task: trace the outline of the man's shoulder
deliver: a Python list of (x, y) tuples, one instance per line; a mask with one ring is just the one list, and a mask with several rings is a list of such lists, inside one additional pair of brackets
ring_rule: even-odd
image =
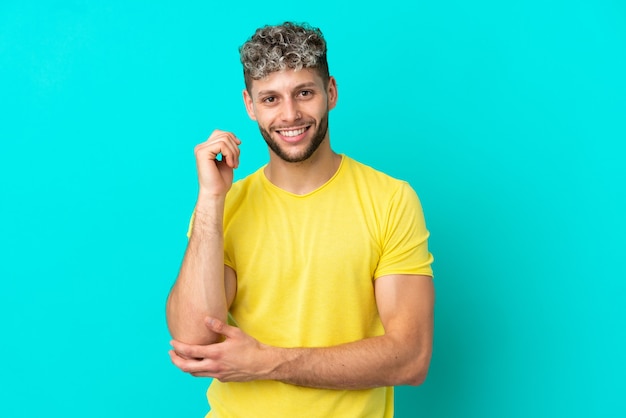
[(226, 210), (232, 210), (242, 206), (242, 204), (250, 200), (250, 195), (261, 192), (262, 192), (262, 181), (261, 177), (263, 172), (263, 168), (259, 168), (259, 169), (235, 181), (232, 185), (226, 197)]
[(240, 192), (261, 183), (261, 175), (262, 177), (264, 167), (260, 167), (255, 171), (233, 182), (229, 194), (234, 193)]
[(396, 189), (408, 184), (405, 180), (399, 179), (382, 171), (379, 169), (365, 163), (358, 161), (352, 157), (344, 156), (346, 160), (347, 170), (356, 179), (365, 182), (371, 187), (378, 186), (389, 191), (389, 188)]

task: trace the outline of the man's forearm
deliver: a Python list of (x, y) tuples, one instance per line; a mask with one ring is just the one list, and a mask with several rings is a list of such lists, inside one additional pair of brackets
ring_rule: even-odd
[(194, 344), (210, 344), (219, 340), (220, 336), (208, 330), (204, 324), (204, 318), (208, 316), (226, 320), (228, 310), (224, 278), (223, 233), (223, 200), (213, 200), (196, 206), (192, 230), (177, 280), (170, 293), (167, 303), (167, 316), (168, 324), (172, 337), (178, 340)]
[(270, 351), (276, 366), (268, 378), (291, 384), (310, 387), (332, 389), (365, 389), (384, 386), (409, 385), (419, 385), (424, 381), (429, 367), (431, 352), (431, 347), (419, 347), (396, 340), (391, 336), (385, 335), (327, 348), (272, 348)]

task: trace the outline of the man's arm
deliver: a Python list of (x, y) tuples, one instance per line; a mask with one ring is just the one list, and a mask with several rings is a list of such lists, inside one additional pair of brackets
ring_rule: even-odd
[(385, 331), (384, 335), (332, 347), (318, 348), (281, 348), (264, 345), (239, 330), (220, 321), (211, 320), (206, 322), (208, 328), (227, 337), (224, 342), (210, 346), (192, 346), (173, 341), (174, 350), (170, 352), (173, 361), (179, 368), (196, 376), (209, 376), (224, 381), (276, 380), (291, 384), (317, 388), (340, 389), (363, 389), (383, 386), (406, 385), (417, 385), (423, 383), (428, 370), (432, 350), (433, 328), (434, 290), (431, 276), (391, 275), (378, 278), (375, 283), (376, 300)]
[[(167, 301), (166, 312), (169, 330), (173, 338), (192, 344), (211, 344), (220, 340), (222, 336), (206, 328), (203, 321), (209, 315), (222, 321), (226, 320), (228, 308), (234, 297), (236, 290), (236, 281), (235, 272), (224, 264), (223, 233), (223, 218), (225, 197), (232, 184), (234, 168), (239, 164), (239, 140), (232, 134), (216, 130), (206, 141), (196, 147), (195, 152), (199, 183), (199, 192), (195, 210), (192, 230), (177, 280), (172, 288)], [(223, 155), (221, 161), (216, 160), (219, 154)]]

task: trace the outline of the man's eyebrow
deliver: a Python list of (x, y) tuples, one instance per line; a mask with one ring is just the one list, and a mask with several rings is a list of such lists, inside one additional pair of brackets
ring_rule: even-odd
[(273, 90), (262, 90), (258, 92), (257, 95), (258, 96), (274, 95), (277, 93)]
[[(300, 89), (307, 88), (314, 88), (318, 85), (314, 82), (306, 82), (296, 85), (293, 89), (293, 91), (302, 90)], [(262, 90), (257, 93), (257, 96), (275, 95), (279, 93), (278, 92), (274, 90)]]
[(304, 88), (308, 88), (317, 87), (317, 84), (314, 82), (305, 82), (307, 83), (303, 83), (296, 86), (294, 90), (299, 90)]

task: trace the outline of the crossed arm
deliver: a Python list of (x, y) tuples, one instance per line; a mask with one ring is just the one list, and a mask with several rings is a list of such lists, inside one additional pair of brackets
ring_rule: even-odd
[(433, 315), (434, 293), (432, 279), (427, 276), (405, 275), (391, 275), (378, 278), (374, 286), (377, 306), (384, 329), (384, 335), (335, 346), (320, 348), (288, 348), (265, 345), (242, 331), (225, 323), (228, 310), (236, 294), (236, 276), (233, 270), (224, 266), (223, 251), (223, 218), (225, 197), (233, 181), (233, 169), (239, 165), (239, 141), (232, 133), (217, 130), (203, 143), (198, 145), (195, 150), (200, 190), (196, 207), (194, 224), (180, 272), (167, 300), (167, 322), (173, 338), (170, 354), (173, 363), (182, 370), (196, 376), (213, 377), (225, 382), (239, 382), (257, 380), (276, 380), (296, 385), (334, 389), (360, 389), (407, 384), (416, 385), (424, 381), (430, 361), (433, 333)]
[(296, 385), (319, 388), (336, 389), (364, 389), (381, 386), (418, 385), (424, 381), (428, 370), (432, 350), (434, 291), (432, 277), (412, 275), (390, 275), (378, 278), (375, 282), (375, 292), (378, 309), (385, 331), (383, 335), (336, 346), (320, 348), (287, 348), (265, 345), (238, 329), (228, 325), (222, 320), (210, 317), (205, 318), (205, 325), (209, 334), (222, 336), (221, 341), (213, 344), (186, 344), (173, 339), (170, 354), (172, 362), (182, 370), (195, 376), (213, 377), (224, 382), (240, 382), (256, 380), (276, 380)]

